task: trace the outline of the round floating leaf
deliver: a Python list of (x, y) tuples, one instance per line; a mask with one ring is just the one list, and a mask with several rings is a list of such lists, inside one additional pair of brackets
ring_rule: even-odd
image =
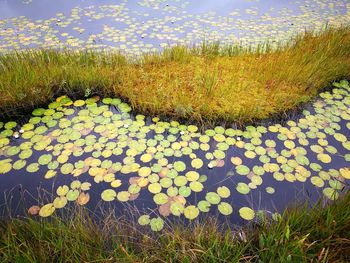
[(236, 167), (236, 172), (241, 175), (248, 175), (250, 171), (249, 167), (248, 167), (244, 165), (239, 165), (237, 166)]
[(196, 169), (200, 169), (203, 165), (203, 161), (201, 159), (197, 158), (195, 160), (194, 158), (191, 162), (192, 167)]
[(266, 187), (266, 192), (269, 194), (274, 194), (275, 193), (275, 189), (272, 187)]
[(195, 181), (194, 181), (190, 183), (190, 187), (193, 192), (201, 192), (203, 190), (203, 186), (202, 183)]
[(138, 172), (139, 176), (144, 177), (146, 177), (152, 173), (150, 172), (152, 172), (150, 167), (141, 167)]
[(24, 166), (25, 168), (26, 162), (25, 160), (17, 160), (13, 165), (13, 166), (12, 168), (16, 170), (19, 170), (23, 168)]
[(160, 184), (158, 183), (153, 183), (149, 185), (148, 188), (149, 191), (154, 194), (160, 193), (160, 192), (162, 188)]
[(59, 196), (61, 197), (56, 197), (53, 202), (53, 204), (56, 209), (63, 208), (67, 203), (67, 198), (63, 196)]
[(28, 209), (28, 213), (31, 215), (37, 215), (39, 213), (40, 209), (40, 207), (35, 205), (33, 206), (32, 206)]
[(208, 192), (205, 197), (206, 200), (211, 204), (219, 204), (221, 200), (220, 196), (216, 193), (214, 192)]
[(186, 186), (181, 186), (179, 189), (179, 195), (184, 196), (182, 197), (186, 197), (190, 196), (191, 192), (191, 188)]
[(159, 218), (153, 218), (150, 220), (150, 224), (152, 231), (161, 231), (163, 229), (164, 225), (164, 223), (163, 219), (162, 219), (158, 217)]
[(82, 191), (86, 191), (90, 190), (91, 184), (92, 183), (86, 182), (85, 182), (81, 184), (80, 188)]
[(187, 181), (187, 178), (184, 176), (178, 176), (174, 179), (174, 183), (175, 185), (181, 187), (179, 186), (183, 186), (186, 185)]
[(60, 170), (62, 174), (66, 174), (65, 175), (72, 173), (73, 169), (74, 169), (74, 165), (70, 163), (66, 163), (62, 165)]
[(344, 168), (342, 168), (339, 170), (340, 174), (343, 178), (348, 179), (350, 180), (350, 168), (348, 167)]
[(143, 215), (138, 218), (138, 223), (142, 226), (148, 225), (150, 222), (150, 216), (148, 215)]
[(153, 199), (154, 201), (157, 205), (161, 205), (167, 203), (168, 201), (168, 196), (166, 194), (162, 193), (156, 193), (158, 194), (154, 195)]
[(130, 193), (127, 191), (122, 191), (117, 194), (117, 199), (121, 202), (126, 202), (128, 201), (130, 197)]
[(74, 201), (78, 198), (79, 194), (79, 192), (76, 188), (75, 190), (69, 190), (66, 196), (68, 201)]
[(323, 179), (317, 176), (313, 176), (312, 178), (311, 176), (311, 180), (310, 178), (312, 184), (320, 188), (324, 186), (324, 182)]
[(254, 218), (255, 214), (254, 210), (250, 209), (252, 208), (245, 207), (243, 207), (239, 209), (239, 213), (242, 218), (246, 220), (252, 220)]
[(233, 212), (233, 208), (232, 207), (229, 203), (225, 202), (222, 202), (218, 205), (218, 209), (220, 213), (227, 216), (228, 215), (229, 215)]
[(170, 209), (171, 213), (175, 216), (180, 216), (184, 211), (184, 205), (182, 203), (178, 202), (175, 202), (170, 205)]
[(186, 168), (186, 166), (184, 162), (180, 161), (176, 161), (173, 166), (175, 170), (179, 172), (183, 172)]
[(336, 140), (340, 142), (345, 142), (347, 141), (347, 137), (344, 135), (340, 133), (336, 133), (333, 135)]
[(338, 191), (335, 189), (328, 187), (327, 187), (323, 189), (323, 193), (328, 199), (333, 200), (334, 200), (338, 199), (339, 195)]
[(10, 172), (12, 168), (12, 164), (9, 162), (1, 162), (0, 165), (0, 174), (5, 174), (9, 172), (9, 170)]
[(194, 171), (191, 171), (187, 172), (185, 176), (186, 176), (187, 180), (191, 182), (196, 181), (198, 180), (200, 176), (199, 173), (198, 173)]
[(202, 201), (198, 202), (197, 206), (201, 212), (209, 212), (211, 205), (208, 201), (204, 200), (200, 200)]
[(220, 186), (222, 187), (218, 187), (217, 190), (218, 195), (222, 198), (228, 198), (230, 195), (231, 194), (229, 188), (228, 188), (225, 186)]
[(65, 196), (68, 192), (69, 191), (69, 187), (66, 185), (62, 185), (64, 186), (59, 186), (56, 191), (57, 195), (61, 196)]
[(196, 218), (199, 214), (199, 209), (196, 207), (192, 205), (187, 207), (184, 210), (184, 215), (187, 219), (192, 220)]
[[(38, 171), (39, 169), (39, 164), (37, 163), (33, 163), (29, 164), (26, 168), (26, 171), (30, 173), (33, 173)], [(0, 172), (1, 174), (1, 170)]]
[(240, 182), (237, 185), (236, 189), (239, 193), (244, 194), (248, 194), (250, 192), (250, 188), (249, 187), (246, 183)]
[(90, 199), (90, 197), (89, 193), (87, 193), (81, 192), (76, 201), (79, 205), (84, 205), (88, 203)]
[(39, 212), (39, 216), (43, 217), (47, 217), (51, 215), (52, 215), (55, 210), (55, 208), (53, 204), (52, 203), (48, 203), (50, 204), (47, 204), (41, 207)]
[(38, 160), (38, 163), (41, 165), (46, 165), (52, 161), (52, 155), (50, 154), (43, 154), (45, 155), (41, 155)]
[(113, 201), (117, 195), (115, 191), (112, 189), (108, 189), (104, 190), (101, 194), (101, 198), (105, 201)]
[(327, 154), (318, 154), (317, 157), (317, 159), (324, 163), (330, 163), (331, 161), (331, 157)]
[(81, 182), (77, 180), (74, 181), (70, 183), (72, 184), (70, 185), (71, 189), (75, 190), (73, 189), (79, 189), (81, 185)]

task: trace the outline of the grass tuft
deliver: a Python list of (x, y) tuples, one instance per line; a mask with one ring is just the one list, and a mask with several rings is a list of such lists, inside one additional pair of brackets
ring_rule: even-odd
[(207, 43), (191, 48), (180, 46), (169, 48), (158, 54), (147, 54), (135, 61), (119, 53), (106, 51), (38, 50), (19, 51), (0, 55), (0, 110), (4, 116), (15, 116), (22, 109), (32, 109), (39, 105), (47, 104), (56, 94), (64, 94), (82, 97), (86, 94), (98, 93), (104, 96), (119, 96), (125, 99), (139, 112), (154, 115), (165, 115), (176, 118), (189, 118), (193, 120), (214, 122), (219, 120), (232, 121), (239, 123), (267, 118), (294, 108), (297, 105), (310, 100), (318, 91), (337, 79), (350, 77), (350, 32), (348, 27), (338, 28), (330, 28), (320, 33), (305, 32), (288, 43), (274, 47), (269, 43), (262, 44), (256, 48), (248, 48), (233, 44)]
[(228, 222), (223, 223), (216, 218), (210, 217), (186, 225), (178, 222), (169, 222), (164, 230), (159, 233), (151, 233), (124, 217), (116, 217), (114, 211), (109, 211), (102, 217), (92, 217), (90, 212), (83, 208), (69, 208), (61, 217), (57, 215), (48, 219), (27, 217), (2, 219), (0, 223), (0, 256), (1, 262), (350, 262), (350, 211), (348, 207), (350, 200), (350, 193), (346, 193), (340, 200), (326, 206), (320, 202), (310, 209), (307, 203), (301, 206), (296, 205), (285, 210), (281, 217), (275, 221), (262, 216), (258, 222), (252, 223), (239, 228), (231, 226)]

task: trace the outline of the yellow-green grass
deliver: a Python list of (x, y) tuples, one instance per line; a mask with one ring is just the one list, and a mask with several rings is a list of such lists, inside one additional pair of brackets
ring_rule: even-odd
[(288, 43), (273, 49), (268, 42), (260, 46), (256, 50), (233, 45), (207, 44), (194, 48), (180, 47), (170, 48), (159, 54), (147, 54), (140, 58), (133, 60), (115, 52), (56, 50), (32, 50), (13, 52), (0, 55), (0, 111), (5, 115), (12, 115), (22, 111), (18, 108), (30, 108), (47, 103), (56, 94), (61, 93), (85, 95), (96, 92), (104, 96), (119, 96), (127, 100), (135, 110), (147, 114), (190, 118), (197, 121), (234, 121), (239, 123), (266, 118), (285, 112), (311, 99), (318, 91), (337, 79), (350, 77), (350, 31), (348, 27), (329, 29), (320, 33), (303, 33)]
[(169, 222), (162, 232), (151, 233), (125, 217), (116, 217), (113, 211), (104, 214), (100, 217), (94, 217), (84, 208), (65, 208), (65, 214), (61, 217), (57, 215), (49, 218), (33, 218), (29, 217), (1, 219), (0, 224), (0, 262), (334, 262), (350, 262), (350, 212), (348, 208), (350, 200), (350, 192), (337, 201), (325, 207), (320, 203), (309, 209), (307, 204), (287, 209), (276, 221), (262, 217), (260, 222), (234, 228), (228, 222), (223, 223), (214, 218), (207, 218), (187, 225), (180, 222)]

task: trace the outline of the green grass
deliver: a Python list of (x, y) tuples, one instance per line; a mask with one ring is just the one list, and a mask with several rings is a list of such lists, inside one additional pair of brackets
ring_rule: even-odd
[(0, 262), (350, 262), (350, 210), (348, 206), (350, 202), (350, 193), (346, 193), (341, 199), (329, 205), (325, 206), (319, 203), (309, 210), (306, 204), (292, 207), (285, 210), (279, 219), (275, 221), (265, 218), (258, 224), (249, 224), (240, 228), (234, 228), (228, 223), (221, 224), (216, 218), (207, 218), (200, 221), (196, 221), (187, 226), (181, 223), (168, 223), (165, 229), (158, 233), (149, 233), (132, 221), (123, 217), (119, 218), (115, 217), (113, 212), (105, 213), (103, 217), (90, 217), (87, 209), (77, 208), (66, 210), (63, 217), (55, 216), (49, 219), (37, 218), (15, 218), (3, 219), (0, 223)]
[(238, 45), (203, 44), (199, 47), (189, 48), (180, 46), (168, 49), (159, 54), (146, 54), (141, 58), (134, 60), (117, 53), (92, 51), (52, 50), (29, 50), (0, 54), (0, 110), (4, 116), (22, 115), (23, 109), (32, 109), (39, 105), (47, 104), (57, 94), (73, 95), (80, 97), (93, 93), (97, 93), (104, 96), (119, 96), (127, 100), (134, 109), (145, 114), (169, 116), (175, 118), (188, 118), (201, 122), (234, 121), (238, 123), (267, 118), (287, 111), (302, 103), (310, 100), (318, 91), (337, 79), (350, 77), (350, 31), (347, 27), (338, 29), (328, 29), (320, 33), (303, 33), (285, 45), (274, 48), (267, 42), (255, 49), (242, 47)]

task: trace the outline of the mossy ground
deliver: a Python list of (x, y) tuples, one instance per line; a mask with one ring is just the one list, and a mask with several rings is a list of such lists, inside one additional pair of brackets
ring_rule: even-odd
[(201, 122), (222, 120), (240, 123), (267, 118), (287, 111), (315, 96), (318, 91), (337, 79), (350, 77), (350, 35), (348, 27), (337, 29), (329, 29), (319, 34), (305, 33), (299, 36), (288, 44), (274, 49), (267, 43), (253, 50), (235, 45), (205, 44), (195, 48), (177, 47), (165, 50), (159, 54), (147, 54), (135, 61), (118, 53), (87, 51), (30, 50), (0, 55), (0, 109), (4, 115), (18, 115), (19, 108), (31, 109), (36, 106), (48, 103), (55, 94), (77, 94), (81, 96), (97, 93), (102, 95), (119, 96), (126, 99), (137, 112), (155, 115), (165, 115), (175, 118), (187, 118)]

